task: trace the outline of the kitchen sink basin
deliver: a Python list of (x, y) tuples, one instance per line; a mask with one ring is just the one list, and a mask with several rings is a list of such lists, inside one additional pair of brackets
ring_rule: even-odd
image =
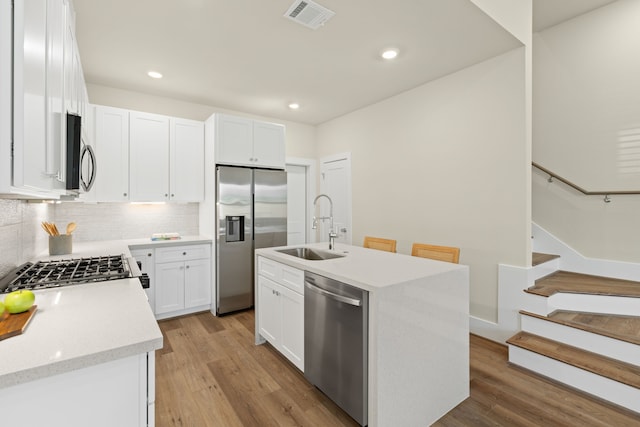
[(316, 249), (309, 248), (305, 247), (300, 248), (295, 248), (276, 250), (277, 252), (307, 260), (324, 260), (342, 257), (346, 256), (343, 254)]

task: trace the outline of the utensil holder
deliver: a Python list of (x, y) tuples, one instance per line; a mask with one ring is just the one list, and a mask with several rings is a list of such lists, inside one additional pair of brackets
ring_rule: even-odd
[(57, 236), (49, 236), (49, 255), (64, 255), (72, 253), (72, 235), (59, 235)]

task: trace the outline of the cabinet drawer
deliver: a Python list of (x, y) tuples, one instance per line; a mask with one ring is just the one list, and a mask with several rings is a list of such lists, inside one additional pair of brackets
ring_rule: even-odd
[(263, 257), (258, 257), (258, 274), (271, 279), (279, 284), (288, 288), (300, 294), (303, 294), (304, 280), (304, 271), (280, 263)]
[(156, 261), (157, 263), (189, 260), (210, 258), (211, 254), (211, 245), (189, 245), (187, 246), (165, 247), (156, 249)]
[(273, 280), (278, 280), (279, 272), (281, 264), (266, 258), (262, 257), (258, 257), (258, 274), (263, 275), (261, 276), (267, 277)]
[(281, 272), (280, 283), (284, 286), (300, 294), (304, 294), (304, 271), (284, 265), (281, 265)]

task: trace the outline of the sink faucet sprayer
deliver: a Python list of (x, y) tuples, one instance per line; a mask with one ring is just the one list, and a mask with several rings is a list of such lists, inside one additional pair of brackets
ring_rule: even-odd
[(319, 198), (323, 197), (327, 198), (330, 204), (330, 217), (313, 217), (312, 229), (317, 229), (317, 224), (319, 220), (323, 221), (328, 219), (330, 220), (329, 241), (329, 249), (332, 250), (335, 248), (335, 238), (337, 235), (334, 230), (333, 215), (333, 204), (331, 199), (328, 195), (324, 194), (320, 194), (315, 198), (314, 203), (314, 208)]

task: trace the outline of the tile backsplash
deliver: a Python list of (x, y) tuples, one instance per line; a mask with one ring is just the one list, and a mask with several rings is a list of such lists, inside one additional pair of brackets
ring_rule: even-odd
[(43, 221), (55, 222), (60, 231), (64, 232), (67, 223), (76, 221), (77, 227), (73, 233), (75, 241), (91, 241), (148, 238), (154, 233), (175, 232), (185, 235), (197, 235), (199, 230), (199, 207), (198, 203), (180, 204), (147, 204), (63, 202), (59, 204), (29, 203), (25, 201), (0, 199), (0, 278), (18, 265), (35, 258), (48, 249), (48, 237), (39, 224)]
[(199, 207), (198, 203), (178, 204), (139, 204), (117, 203), (79, 203), (75, 202), (56, 204), (53, 219), (60, 230), (64, 230), (69, 222), (75, 222), (78, 226), (73, 233), (75, 241), (93, 241), (150, 238), (153, 233), (176, 232), (182, 235), (198, 235)]
[(30, 203), (19, 200), (10, 200), (0, 199), (0, 278), (12, 269), (25, 262), (32, 259), (47, 249), (48, 245), (48, 239), (46, 233), (41, 229), (40, 222), (51, 220), (51, 213), (54, 205), (43, 203)]

